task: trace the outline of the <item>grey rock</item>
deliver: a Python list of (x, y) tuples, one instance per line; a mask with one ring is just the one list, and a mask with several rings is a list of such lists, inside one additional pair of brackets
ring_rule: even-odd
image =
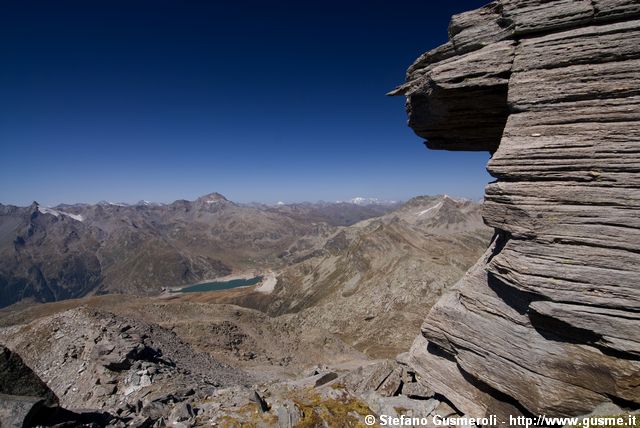
[(148, 428), (152, 426), (153, 426), (154, 422), (150, 417), (146, 416), (137, 416), (132, 419), (133, 420), (127, 421), (127, 425), (128, 427), (137, 428)]
[(407, 81), (390, 94), (406, 94), (409, 124), (433, 149), (490, 151), (489, 172), (498, 179), (487, 186), (483, 214), (486, 224), (496, 229), (496, 238), (484, 257), (432, 308), (409, 355), (401, 360), (416, 370), (416, 383), (448, 398), (463, 414), (476, 415), (517, 413), (579, 415), (613, 402), (640, 405), (640, 319), (637, 311), (640, 306), (640, 152), (638, 148), (640, 129), (640, 4), (626, 0), (497, 0), (486, 7), (452, 17), (449, 43), (419, 57), (407, 72)]
[(410, 398), (421, 399), (431, 398), (435, 395), (434, 391), (424, 386), (418, 382), (412, 382), (410, 383), (405, 383), (402, 387), (402, 394)]
[(289, 400), (284, 400), (274, 403), (272, 408), (272, 412), (277, 416), (278, 420), (278, 428), (292, 428), (298, 425), (298, 423), (303, 419), (303, 414), (293, 401)]
[(264, 398), (256, 391), (254, 391), (251, 400), (258, 404), (262, 412), (266, 412), (270, 409), (268, 404)]
[(503, 17), (503, 5), (493, 1), (482, 8), (454, 15), (451, 19), (448, 30), (451, 42), (455, 48), (457, 53), (475, 50), (483, 47), (495, 42), (506, 39), (512, 36), (514, 31), (514, 25), (512, 21)]
[(503, 13), (504, 19), (509, 20), (514, 26), (514, 35), (522, 35), (530, 33), (546, 32), (583, 25), (593, 20), (595, 12), (591, 0), (556, 0), (549, 2), (542, 0), (505, 0), (500, 2), (503, 7)]
[(194, 413), (193, 409), (189, 403), (184, 402), (180, 402), (175, 405), (171, 411), (168, 418), (170, 424), (177, 422), (182, 422), (187, 421), (194, 417)]
[(396, 367), (383, 381), (375, 390), (377, 392), (381, 395), (388, 397), (395, 396), (399, 394), (402, 387), (402, 367)]
[(32, 426), (38, 420), (41, 413), (46, 410), (45, 399), (39, 397), (10, 395), (0, 394), (0, 421), (2, 421), (3, 426), (12, 427)]
[(338, 378), (338, 374), (334, 372), (330, 372), (324, 374), (319, 378), (315, 381), (314, 387), (318, 387), (330, 382)]
[(418, 418), (429, 417), (439, 404), (439, 401), (434, 399), (424, 400), (416, 400), (403, 396), (385, 397), (373, 392), (367, 392), (362, 398), (377, 415), (388, 415), (393, 417), (397, 417), (401, 415)]
[(146, 404), (141, 408), (140, 413), (143, 416), (147, 416), (154, 420), (157, 420), (165, 416), (168, 412), (168, 406), (158, 402), (151, 402)]
[(369, 391), (377, 391), (382, 388), (382, 393), (387, 396), (393, 395), (397, 390), (401, 381), (401, 369), (399, 365), (393, 361), (389, 360), (383, 360), (383, 361), (365, 366), (362, 366), (342, 377), (339, 382), (343, 384), (350, 390), (359, 394)]
[[(640, 322), (640, 314), (628, 311), (591, 306), (559, 303), (547, 301), (535, 301), (530, 306), (530, 310), (543, 317), (539, 324), (546, 322), (550, 323), (547, 329), (556, 329), (559, 335), (563, 335), (563, 327), (571, 332), (571, 328), (583, 331), (584, 336), (591, 336), (590, 343), (600, 346), (604, 349), (611, 349), (640, 356), (640, 330), (638, 326)], [(574, 334), (568, 333), (569, 339)]]
[(19, 355), (4, 346), (0, 345), (0, 394), (34, 397), (42, 399), (45, 404), (52, 405), (58, 403), (58, 399), (54, 392), (27, 366)]

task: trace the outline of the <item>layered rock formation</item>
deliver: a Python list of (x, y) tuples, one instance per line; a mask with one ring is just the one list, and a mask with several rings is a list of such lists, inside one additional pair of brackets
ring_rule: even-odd
[(462, 413), (477, 417), (490, 413), (568, 415), (585, 414), (606, 403), (629, 409), (640, 407), (640, 153), (640, 3), (633, 0), (497, 0), (480, 9), (454, 16), (449, 27), (450, 42), (421, 56), (408, 70), (407, 82), (390, 94), (406, 96), (409, 124), (431, 149), (491, 151), (488, 170), (497, 180), (486, 187), (484, 220), (497, 231), (492, 246), (474, 268), (433, 307), (407, 360), (417, 372), (421, 383), (449, 400)]

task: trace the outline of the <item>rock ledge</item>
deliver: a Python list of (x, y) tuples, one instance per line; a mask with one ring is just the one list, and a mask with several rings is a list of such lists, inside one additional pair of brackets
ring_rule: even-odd
[(408, 70), (407, 82), (389, 94), (406, 96), (409, 124), (431, 149), (491, 151), (488, 170), (497, 180), (486, 187), (483, 217), (497, 231), (490, 249), (465, 277), (433, 307), (407, 359), (423, 383), (449, 400), (460, 411), (471, 416), (519, 414), (580, 415), (605, 404), (633, 410), (640, 406), (640, 140), (640, 2), (628, 0), (497, 0), (480, 9), (453, 16), (449, 29), (450, 42), (422, 55)]

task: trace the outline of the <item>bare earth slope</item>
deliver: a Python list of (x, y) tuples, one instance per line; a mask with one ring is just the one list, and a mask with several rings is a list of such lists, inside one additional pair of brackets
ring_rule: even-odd
[(452, 17), (449, 42), (421, 56), (408, 70), (407, 82), (393, 93), (406, 95), (410, 126), (435, 149), (492, 151), (488, 171), (498, 179), (487, 187), (483, 217), (498, 232), (493, 246), (468, 274), (433, 307), (407, 361), (420, 373), (425, 386), (446, 397), (464, 414), (480, 416), (493, 413), (572, 415), (588, 413), (598, 406), (614, 404), (631, 410), (640, 407), (640, 215), (639, 173), (640, 169), (640, 3), (626, 0), (563, 1), (497, 0), (481, 9)]

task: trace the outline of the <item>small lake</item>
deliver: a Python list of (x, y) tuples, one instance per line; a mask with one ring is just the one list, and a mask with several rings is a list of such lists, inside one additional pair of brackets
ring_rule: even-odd
[(175, 292), (198, 292), (215, 291), (255, 285), (261, 282), (263, 278), (262, 276), (257, 276), (252, 278), (248, 278), (234, 279), (226, 281), (220, 281), (197, 284), (184, 287)]

